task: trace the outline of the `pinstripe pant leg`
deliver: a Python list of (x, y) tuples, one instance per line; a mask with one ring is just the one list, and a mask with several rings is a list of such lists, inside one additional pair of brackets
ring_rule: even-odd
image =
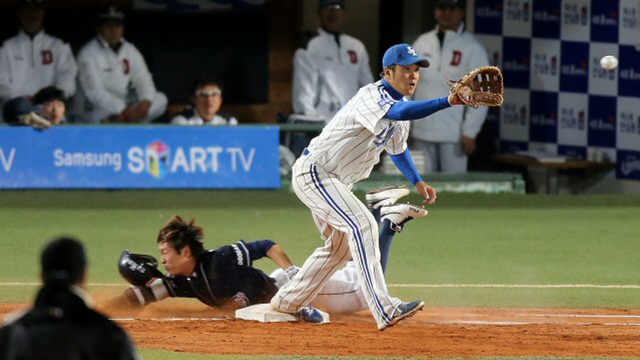
[(378, 247), (378, 228), (374, 218), (366, 207), (351, 192), (346, 185), (331, 177), (322, 169), (312, 164), (294, 166), (293, 187), (297, 195), (311, 210), (317, 225), (325, 240), (325, 246), (317, 249), (305, 263), (301, 270), (291, 282), (284, 286), (272, 300), (271, 305), (280, 311), (295, 312), (312, 301), (320, 288), (347, 258), (349, 251), (355, 261), (365, 297), (379, 328), (383, 327), (389, 322), (394, 310), (400, 303), (399, 299), (391, 298), (388, 294), (384, 277), (380, 263), (380, 255)]

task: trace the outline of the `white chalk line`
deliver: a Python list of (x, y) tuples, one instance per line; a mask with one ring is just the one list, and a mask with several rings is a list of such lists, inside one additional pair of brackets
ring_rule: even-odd
[(517, 314), (514, 316), (528, 317), (526, 316), (535, 317), (543, 317), (576, 318), (640, 318), (640, 315), (600, 315), (578, 314)]
[(129, 321), (145, 321), (168, 322), (195, 321), (222, 321), (234, 319), (230, 317), (170, 317), (166, 318), (150, 317), (113, 317), (109, 320), (124, 322)]
[[(387, 287), (408, 288), (533, 288), (574, 289), (572, 288), (593, 289), (640, 289), (640, 285), (622, 284), (609, 284), (605, 285), (593, 284), (388, 284)], [(40, 286), (43, 284), (36, 282), (0, 282), (0, 286)], [(127, 283), (90, 283), (89, 286), (98, 287), (126, 287)]]
[[(110, 320), (121, 322), (148, 321), (159, 322), (179, 322), (202, 321), (222, 321), (231, 320), (234, 318), (226, 317), (171, 317), (167, 318), (149, 317), (143, 317), (139, 318), (133, 317), (112, 317)], [(436, 322), (436, 323), (448, 325), (482, 325), (505, 326), (540, 325), (544, 325), (546, 323), (521, 321), (494, 321), (472, 320), (446, 320), (448, 321)], [(604, 326), (630, 327), (635, 326), (640, 326), (640, 323), (602, 323), (602, 324), (586, 322), (582, 322), (578, 323), (555, 323), (552, 325), (567, 326), (591, 326), (595, 325)], [(435, 322), (427, 322), (431, 324)]]
[(587, 284), (388, 284), (388, 287), (417, 288), (575, 288), (598, 289), (640, 289), (640, 285), (609, 285)]
[[(447, 321), (441, 323), (443, 324), (454, 325), (492, 325), (503, 326), (526, 325), (549, 325), (549, 323), (532, 322), (516, 321), (493, 321), (471, 320), (467, 321), (463, 320), (455, 320), (451, 321)], [(625, 327), (640, 326), (640, 323), (602, 323), (580, 322), (578, 323), (552, 323), (552, 325), (565, 326), (612, 326)]]
[[(601, 318), (640, 319), (640, 315), (619, 315), (593, 314), (569, 314), (547, 313), (549, 314), (541, 313), (518, 313), (514, 314), (506, 313), (503, 315), (492, 313), (494, 314), (472, 313), (463, 314), (461, 313), (456, 313), (455, 316), (464, 317), (479, 317), (488, 316), (495, 317), (499, 316), (514, 317), (540, 317), (563, 318)], [(439, 316), (451, 316), (451, 313), (439, 313), (430, 313), (430, 315)]]

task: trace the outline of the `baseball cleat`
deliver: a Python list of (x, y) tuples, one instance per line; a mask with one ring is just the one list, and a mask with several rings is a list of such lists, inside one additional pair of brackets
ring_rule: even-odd
[(391, 320), (388, 325), (379, 330), (383, 330), (394, 325), (399, 322), (405, 319), (414, 315), (424, 307), (424, 302), (420, 300), (417, 300), (412, 302), (407, 303), (403, 303), (397, 307)]
[(376, 209), (382, 206), (389, 206), (394, 204), (402, 197), (406, 196), (410, 194), (410, 190), (405, 187), (393, 186), (389, 186), (378, 189), (373, 189), (366, 193), (366, 198), (367, 204), (370, 209)]
[(426, 216), (429, 213), (426, 209), (408, 204), (397, 204), (399, 205), (386, 206), (381, 209), (381, 221), (389, 220), (391, 229), (397, 232), (401, 232), (403, 228), (404, 224), (412, 220)]
[(301, 320), (308, 323), (315, 324), (319, 324), (323, 323), (324, 319), (323, 315), (316, 309), (314, 307), (310, 306), (306, 306), (298, 314)]

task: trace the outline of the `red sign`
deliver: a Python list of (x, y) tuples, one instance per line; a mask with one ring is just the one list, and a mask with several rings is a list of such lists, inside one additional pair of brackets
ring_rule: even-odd
[(453, 66), (459, 66), (461, 62), (462, 54), (462, 52), (458, 50), (454, 50), (452, 55), (452, 59), (450, 65)]
[(352, 50), (348, 50), (348, 54), (350, 58), (350, 62), (353, 64), (356, 64), (358, 61), (358, 57), (356, 52)]
[(51, 64), (53, 61), (53, 55), (51, 51), (49, 50), (43, 50), (41, 51), (42, 59), (42, 64), (45, 65)]

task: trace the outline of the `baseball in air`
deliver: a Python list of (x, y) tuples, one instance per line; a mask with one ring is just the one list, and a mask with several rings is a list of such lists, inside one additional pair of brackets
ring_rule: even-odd
[(617, 58), (615, 56), (611, 55), (606, 55), (601, 58), (600, 63), (601, 67), (607, 70), (612, 70), (616, 68), (618, 66), (619, 62)]

